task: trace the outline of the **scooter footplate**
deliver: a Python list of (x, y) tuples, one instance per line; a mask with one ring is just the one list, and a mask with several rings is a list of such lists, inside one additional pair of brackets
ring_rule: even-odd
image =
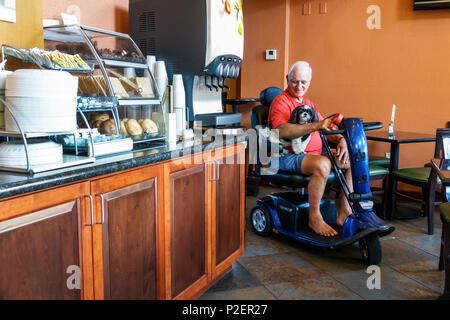
[(301, 236), (305, 238), (306, 238), (325, 244), (331, 244), (336, 243), (343, 239), (341, 237), (342, 231), (342, 227), (335, 225), (330, 225), (332, 228), (338, 232), (338, 236), (329, 237), (320, 235), (315, 233), (312, 229), (306, 228), (302, 229), (300, 233), (296, 233)]
[(341, 235), (342, 228), (335, 225), (331, 225), (335, 230), (339, 232), (338, 236), (331, 237), (327, 237), (316, 234), (315, 232), (309, 229), (304, 229), (299, 232), (293, 233), (286, 230), (281, 229), (277, 229), (278, 232), (294, 239), (305, 244), (323, 248), (333, 249), (354, 243), (360, 239), (378, 231), (377, 229), (373, 228), (364, 230), (356, 234), (352, 237), (348, 238), (342, 238), (342, 233)]

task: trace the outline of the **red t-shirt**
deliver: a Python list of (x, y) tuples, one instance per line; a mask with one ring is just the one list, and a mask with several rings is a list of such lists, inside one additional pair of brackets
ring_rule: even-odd
[[(316, 107), (313, 102), (308, 99), (303, 98), (303, 103), (301, 104), (292, 97), (286, 89), (285, 91), (276, 97), (273, 101), (270, 108), (268, 118), (268, 125), (273, 129), (278, 128), (281, 124), (289, 122), (292, 112), (297, 106), (302, 105), (308, 105), (314, 108), (318, 116), (320, 121), (324, 119), (318, 111)], [(311, 138), (308, 144), (305, 149), (305, 152), (308, 154), (321, 155), (322, 151), (322, 141), (319, 133), (320, 132), (316, 131), (311, 133)], [(289, 151), (292, 152), (292, 148), (288, 148)]]

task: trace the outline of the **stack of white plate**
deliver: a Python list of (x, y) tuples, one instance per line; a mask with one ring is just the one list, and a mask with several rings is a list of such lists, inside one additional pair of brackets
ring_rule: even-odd
[[(78, 83), (78, 78), (71, 75), (67, 72), (46, 70), (22, 69), (16, 71), (7, 77), (6, 82), (6, 100), (12, 109), (17, 121), (24, 132), (39, 132), (52, 133), (70, 131), (76, 130), (76, 114)], [(9, 111), (5, 111), (5, 123), (6, 131), (18, 132), (19, 130), (17, 125)]]
[[(5, 99), (5, 92), (6, 80), (7, 76), (11, 74), (13, 72), (9, 71), (0, 70), (0, 99), (1, 97), (4, 101)], [(3, 103), (0, 100), (0, 130), (5, 130), (5, 126), (4, 109)]]
[[(58, 163), (63, 161), (63, 152), (62, 145), (46, 140), (37, 140), (27, 144), (28, 145), (30, 165), (39, 165), (53, 163)], [(27, 166), (27, 162), (25, 148), (21, 141), (12, 141), (10, 142), (5, 142), (0, 144), (0, 166), (13, 167)]]

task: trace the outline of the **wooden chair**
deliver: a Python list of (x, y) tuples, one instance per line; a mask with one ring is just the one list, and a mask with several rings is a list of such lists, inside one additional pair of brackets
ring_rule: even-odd
[[(438, 185), (440, 185), (440, 181), (437, 176), (435, 171), (430, 168), (432, 167), (419, 167), (415, 168), (406, 168), (393, 171), (390, 178), (393, 179), (393, 184), (391, 208), (392, 216), (387, 218), (394, 218), (397, 197), (398, 195), (403, 196), (397, 192), (397, 183), (400, 182), (421, 187), (422, 189), (422, 201), (424, 213), (427, 217), (428, 227), (428, 234), (431, 235), (434, 233), (434, 217), (435, 195)], [(436, 138), (434, 158), (440, 158), (443, 150), (442, 140), (442, 136), (446, 135), (450, 135), (450, 129), (446, 128), (444, 129), (436, 129)]]
[(445, 270), (445, 280), (444, 295), (448, 298), (450, 298), (450, 202), (448, 202), (450, 198), (450, 185), (443, 185), (443, 194), (445, 194), (445, 202), (439, 206), (440, 213), (440, 217), (442, 222), (442, 227), (441, 244), (439, 262), (439, 270)]
[[(442, 229), (441, 242), (439, 262), (439, 270), (445, 270), (445, 281), (444, 292), (443, 297), (449, 299), (450, 297), (450, 201), (450, 184), (443, 184), (442, 189), (443, 199), (444, 203), (440, 205), (439, 209), (440, 213), (440, 217), (442, 224)], [(444, 152), (443, 153), (443, 158), (448, 159), (450, 158), (450, 136), (443, 136), (442, 140)]]

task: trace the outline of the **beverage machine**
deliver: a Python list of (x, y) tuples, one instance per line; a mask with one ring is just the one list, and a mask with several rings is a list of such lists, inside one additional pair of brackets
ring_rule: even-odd
[(129, 4), (130, 22), (130, 34), (145, 55), (155, 55), (156, 59), (165, 61), (169, 82), (174, 74), (182, 74), (186, 97), (186, 117), (190, 127), (195, 123), (201, 123), (203, 127), (224, 128), (238, 124), (242, 119), (242, 115), (238, 113), (224, 113), (222, 107), (222, 93), (224, 89), (229, 89), (226, 85), (226, 78), (238, 78), (241, 69), (244, 45), (244, 24), (241, 0), (130, 0)]

